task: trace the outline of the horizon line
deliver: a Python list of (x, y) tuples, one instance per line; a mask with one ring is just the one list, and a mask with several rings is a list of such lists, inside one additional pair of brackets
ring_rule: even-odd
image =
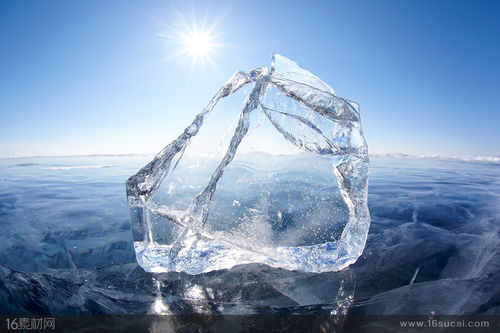
[[(437, 154), (413, 154), (397, 152), (393, 153), (376, 153), (368, 153), (369, 157), (386, 157), (403, 158), (426, 159), (439, 159), (450, 160), (475, 161), (500, 162), (500, 155), (479, 155), (473, 156), (469, 155), (465, 156), (445, 155)], [(0, 157), (0, 159), (17, 159), (40, 158), (60, 158), (83, 157), (114, 157), (137, 156), (152, 156), (158, 153), (104, 153), (102, 154), (79, 154), (57, 155), (38, 155), (16, 156), (10, 156)]]

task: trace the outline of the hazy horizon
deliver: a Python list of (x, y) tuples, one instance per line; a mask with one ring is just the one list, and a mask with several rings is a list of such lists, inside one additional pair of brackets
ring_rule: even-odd
[[(373, 152), (369, 152), (369, 157), (397, 157), (420, 158), (426, 159), (430, 158), (447, 159), (472, 160), (479, 160), (499, 162), (500, 160), (500, 154), (496, 155), (465, 155), (461, 156), (457, 155), (424, 154), (413, 154), (401, 152), (383, 153)], [(159, 152), (145, 152), (143, 153), (100, 153), (78, 154), (54, 155), (35, 155), (13, 156), (0, 156), (0, 159), (18, 159), (41, 158), (60, 158), (83, 157), (115, 157), (138, 156), (154, 156)]]

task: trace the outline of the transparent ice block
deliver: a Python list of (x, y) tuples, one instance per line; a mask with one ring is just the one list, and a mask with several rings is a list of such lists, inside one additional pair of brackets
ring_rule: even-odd
[(330, 86), (292, 61), (275, 53), (271, 70), (259, 68), (249, 72), (238, 72), (221, 88), (207, 106), (181, 134), (126, 183), (136, 256), (141, 267), (150, 272), (182, 271), (192, 274), (230, 268), (237, 264), (260, 263), (292, 270), (319, 272), (339, 270), (355, 262), (362, 252), (365, 244), (370, 222), (367, 204), (368, 166), (367, 146), (362, 132), (358, 105), (354, 102), (338, 97)]

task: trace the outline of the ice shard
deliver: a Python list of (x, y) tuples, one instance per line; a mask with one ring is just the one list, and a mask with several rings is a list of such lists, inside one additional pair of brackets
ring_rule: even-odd
[(230, 268), (237, 264), (260, 263), (292, 270), (319, 272), (339, 270), (355, 262), (364, 249), (370, 223), (370, 217), (367, 204), (368, 170), (369, 161), (366, 143), (362, 131), (358, 103), (337, 96), (333, 89), (319, 78), (283, 56), (274, 53), (271, 70), (260, 68), (247, 72), (237, 72), (216, 94), (206, 107), (180, 135), (155, 156), (153, 160), (127, 180), (126, 187), (137, 262), (148, 272), (182, 271), (192, 274)]

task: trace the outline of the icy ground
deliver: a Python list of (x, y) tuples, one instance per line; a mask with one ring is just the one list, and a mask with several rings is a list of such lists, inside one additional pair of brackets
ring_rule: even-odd
[(215, 313), (247, 314), (252, 313), (395, 314), (499, 314), (500, 276), (499, 236), (500, 214), (500, 163), (489, 162), (383, 157), (372, 157), (369, 200), (372, 223), (364, 253), (355, 264), (339, 272), (316, 274), (273, 269), (263, 265), (242, 265), (229, 270), (216, 271), (195, 276), (179, 273), (147, 274), (136, 264), (123, 182), (152, 156), (89, 157), (0, 159), (0, 314), (128, 314)]

